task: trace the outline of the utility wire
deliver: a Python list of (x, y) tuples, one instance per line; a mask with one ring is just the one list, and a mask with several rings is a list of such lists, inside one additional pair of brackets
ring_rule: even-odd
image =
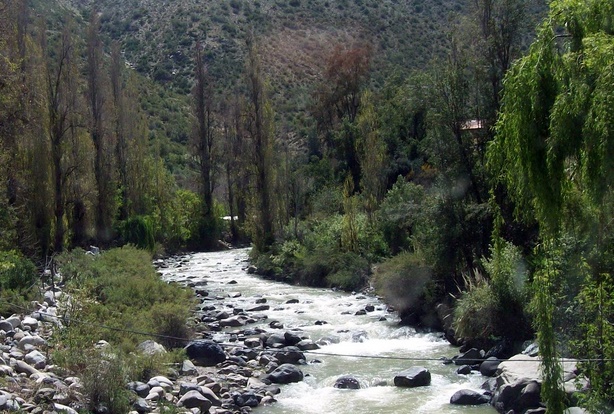
[[(476, 360), (483, 361), (481, 358), (459, 358), (453, 359), (445, 357), (436, 358), (418, 357), (385, 356), (381, 355), (362, 355), (322, 352), (318, 350), (305, 350), (301, 353), (316, 356), (327, 356), (366, 359), (390, 360), (420, 362), (463, 363), (468, 365)], [(196, 339), (178, 337), (109, 326), (107, 325), (93, 323), (74, 318), (75, 319), (64, 316), (59, 316), (39, 311), (33, 312), (61, 321), (99, 328), (112, 331), (127, 333), (155, 338), (179, 341), (188, 343)], [(234, 343), (220, 342), (215, 342), (220, 346), (226, 348), (236, 348), (240, 347), (247, 350), (262, 351), (269, 353), (284, 353), (289, 351), (283, 349), (267, 348), (260, 349), (243, 346)], [(614, 359), (596, 358), (583, 358), (579, 359), (559, 358), (559, 361), (563, 363), (578, 362), (612, 362)], [(15, 308), (29, 311), (28, 308), (8, 302), (4, 299), (0, 299), (4, 303)], [(511, 362), (536, 362), (536, 359), (515, 359)], [(508, 361), (508, 359), (492, 359), (493, 362), (503, 362)]]

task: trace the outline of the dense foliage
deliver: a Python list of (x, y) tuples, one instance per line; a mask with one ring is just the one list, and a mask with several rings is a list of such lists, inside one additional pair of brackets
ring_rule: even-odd
[[(545, 392), (551, 412), (562, 411), (558, 356), (587, 357), (581, 368), (592, 385), (583, 402), (594, 410), (611, 401), (614, 351), (612, 269), (614, 262), (612, 219), (614, 53), (611, 0), (554, 0), (545, 21), (535, 29), (546, 7), (545, 1), (497, 0), (413, 2), (341, 0), (174, 2), (163, 9), (140, 2), (80, 1), (69, 11), (54, 3), (4, 0), (0, 5), (0, 178), (4, 185), (0, 203), (0, 251), (17, 250), (34, 258), (71, 247), (131, 243), (146, 249), (216, 248), (221, 242), (253, 243), (252, 259), (261, 274), (290, 282), (355, 290), (371, 284), (400, 311), (404, 322), (445, 330), (461, 341), (517, 342), (537, 336), (544, 361)], [(89, 315), (114, 316), (105, 304), (128, 310), (122, 298), (143, 293), (130, 283), (119, 286), (111, 275), (117, 251), (100, 260), (78, 254), (65, 262), (79, 288), (96, 298)], [(163, 310), (145, 294), (148, 309), (161, 321), (179, 313), (173, 306)], [(0, 263), (19, 263), (23, 270), (28, 262), (16, 253), (5, 253)], [(129, 276), (162, 296), (169, 294), (134, 275)], [(31, 14), (43, 10), (48, 18), (37, 23)], [(30, 283), (20, 269), (20, 289)], [(0, 280), (5, 284), (15, 278), (5, 273)], [(127, 248), (130, 257), (142, 254)]]
[[(65, 328), (54, 332), (52, 359), (58, 364), (83, 378), (85, 390), (92, 410), (102, 404), (113, 412), (127, 412), (130, 407), (129, 394), (124, 386), (127, 381), (145, 379), (158, 372), (165, 372), (164, 365), (178, 356), (174, 354), (142, 355), (136, 351), (137, 344), (150, 339), (163, 344), (169, 349), (182, 347), (191, 334), (187, 325), (192, 295), (190, 291), (161, 281), (152, 266), (150, 253), (130, 246), (113, 249), (97, 255), (86, 253), (79, 249), (63, 254), (57, 258), (65, 284), (64, 288), (65, 298), (70, 296), (70, 300), (62, 306), (65, 314), (61, 315)], [(101, 340), (109, 342), (105, 347), (95, 346)]]

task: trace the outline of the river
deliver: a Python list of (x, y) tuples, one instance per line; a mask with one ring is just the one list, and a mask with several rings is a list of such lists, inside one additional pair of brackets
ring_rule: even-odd
[[(289, 285), (261, 279), (246, 272), (248, 252), (247, 248), (222, 252), (202, 253), (186, 256), (178, 267), (160, 270), (165, 280), (194, 285), (205, 284), (210, 298), (223, 299), (228, 307), (247, 308), (255, 304), (256, 299), (265, 299), (271, 309), (260, 312), (266, 314), (268, 319), (257, 326), (273, 331), (268, 325), (273, 321), (279, 321), (285, 327), (282, 331), (298, 329), (306, 334), (314, 341), (327, 337), (336, 342), (306, 353), (308, 364), (300, 367), (306, 376), (303, 382), (283, 386), (275, 404), (256, 408), (254, 412), (259, 414), (386, 413), (437, 413), (492, 414), (497, 412), (489, 406), (469, 407), (453, 406), (449, 404), (450, 396), (458, 390), (466, 388), (478, 390), (485, 379), (478, 373), (458, 376), (455, 365), (445, 365), (438, 359), (455, 355), (458, 351), (436, 333), (418, 333), (412, 328), (398, 326), (398, 316), (388, 312), (384, 303), (371, 296)], [(431, 386), (416, 388), (400, 388), (393, 385), (394, 373), (416, 365), (424, 366), (432, 373)], [(335, 380), (342, 375), (351, 375), (358, 379), (363, 387), (359, 390), (341, 390), (333, 387)], [(355, 316), (356, 311), (363, 309), (370, 304), (375, 309), (363, 316)], [(226, 341), (230, 339), (229, 332), (217, 332), (215, 340)], [(294, 298), (298, 303), (286, 303)]]

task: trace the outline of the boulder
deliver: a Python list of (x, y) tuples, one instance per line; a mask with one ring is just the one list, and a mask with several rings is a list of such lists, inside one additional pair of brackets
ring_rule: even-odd
[(290, 346), (295, 346), (302, 341), (302, 338), (296, 334), (288, 331), (284, 333), (284, 335), (285, 343)]
[(183, 375), (191, 375), (193, 376), (198, 375), (198, 371), (195, 365), (189, 360), (184, 360), (181, 367), (180, 372)]
[(315, 343), (310, 339), (305, 339), (296, 344), (297, 347), (302, 351), (307, 351), (320, 349), (320, 346)]
[(190, 409), (197, 408), (201, 410), (201, 412), (208, 412), (212, 405), (211, 401), (204, 396), (199, 392), (195, 390), (189, 391), (180, 398), (177, 404), (178, 407), (185, 407)]
[(237, 394), (233, 395), (233, 400), (235, 404), (239, 407), (256, 407), (259, 405), (261, 398), (252, 392), (244, 392), (246, 393)]
[(143, 398), (137, 398), (135, 402), (132, 405), (132, 409), (135, 411), (140, 414), (148, 413), (152, 411), (152, 410), (148, 402)]
[(293, 365), (291, 364), (283, 364), (264, 377), (273, 383), (280, 384), (285, 384), (297, 382), (302, 381), (303, 377), (303, 372)]
[(134, 392), (140, 397), (144, 398), (149, 394), (151, 387), (147, 384), (142, 382), (134, 381), (135, 382), (130, 382), (127, 387), (130, 390)]
[(47, 344), (45, 340), (37, 335), (33, 335), (29, 336), (25, 336), (20, 339), (18, 344), (18, 348), (22, 350), (29, 351)]
[(274, 333), (267, 336), (265, 343), (266, 347), (279, 348), (283, 347), (287, 345), (285, 337), (285, 334), (278, 333)]
[(472, 371), (472, 370), (471, 366), (467, 365), (464, 365), (462, 366), (456, 370), (456, 373), (460, 375), (467, 375), (471, 373)]
[(298, 364), (306, 360), (304, 355), (298, 347), (288, 346), (281, 349), (275, 353), (275, 355), (279, 362), (283, 364), (287, 363), (294, 364)]
[(492, 405), (500, 412), (507, 412), (511, 410), (515, 412), (524, 412), (530, 408), (540, 408), (540, 385), (537, 381), (521, 378), (514, 383), (501, 385), (494, 393), (492, 401)]
[(493, 377), (496, 373), (501, 362), (498, 358), (494, 357), (488, 357), (485, 361), (481, 363), (479, 368), (480, 372), (483, 376), (489, 377)]
[(224, 362), (227, 358), (223, 348), (218, 344), (210, 340), (195, 340), (188, 344), (185, 349), (188, 357), (197, 364), (204, 366), (214, 366), (219, 363)]
[(454, 360), (455, 365), (476, 365), (481, 363), (484, 359), (484, 353), (476, 348), (472, 348), (467, 351), (459, 355)]
[(355, 378), (351, 376), (342, 376), (337, 379), (334, 384), (334, 388), (343, 389), (360, 389), (361, 387), (360, 382)]
[(225, 319), (220, 320), (219, 323), (221, 327), (241, 327), (245, 325), (246, 323), (246, 319), (244, 316), (240, 315), (236, 315)]
[(146, 340), (137, 345), (137, 349), (143, 354), (148, 355), (164, 354), (167, 352), (164, 346), (152, 340)]
[(27, 363), (33, 367), (38, 370), (44, 369), (46, 367), (47, 361), (46, 357), (40, 352), (36, 350), (35, 350), (25, 355), (25, 359), (26, 363)]
[(426, 368), (417, 366), (416, 367), (412, 367), (404, 371), (398, 373), (394, 378), (394, 382), (395, 386), (402, 387), (413, 387), (426, 386), (430, 385), (431, 379), (431, 374)]
[(27, 316), (21, 321), (21, 325), (25, 327), (29, 327), (31, 331), (35, 331), (39, 326), (39, 321), (33, 317)]
[(490, 398), (486, 395), (472, 390), (466, 389), (462, 389), (453, 394), (450, 400), (450, 404), (457, 405), (478, 405), (485, 404), (490, 402)]

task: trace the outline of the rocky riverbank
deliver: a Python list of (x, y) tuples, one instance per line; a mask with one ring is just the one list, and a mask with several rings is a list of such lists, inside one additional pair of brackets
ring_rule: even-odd
[[(312, 339), (303, 329), (285, 329), (283, 320), (268, 320), (266, 312), (273, 306), (281, 310), (298, 306), (299, 299), (289, 299), (281, 304), (270, 304), (265, 297), (243, 297), (239, 286), (231, 280), (222, 290), (211, 291), (203, 274), (187, 274), (174, 280), (193, 289), (200, 304), (194, 314), (199, 338), (186, 346), (187, 359), (179, 366), (169, 368), (165, 375), (149, 378), (147, 382), (127, 381), (126, 387), (132, 390), (132, 413), (164, 412), (170, 409), (180, 412), (223, 414), (250, 412), (255, 407), (274, 403), (282, 385), (303, 380), (305, 364), (318, 364), (317, 355), (309, 353), (339, 340), (334, 335)], [(35, 304), (36, 310), (26, 315), (16, 315), (0, 321), (0, 411), (40, 413), (75, 413), (87, 406), (82, 380), (53, 364), (50, 340), (53, 331), (62, 328), (61, 319), (55, 316), (61, 313), (62, 292), (47, 290), (44, 302)], [(543, 413), (545, 409), (540, 401), (540, 386), (539, 359), (534, 349), (503, 362), (495, 355), (473, 348), (443, 362), (459, 375), (483, 375), (484, 388), (461, 390), (450, 396), (450, 403), (464, 405), (491, 404), (501, 413)], [(400, 368), (396, 376), (367, 385), (351, 375), (340, 375), (334, 383), (334, 388), (357, 389), (367, 386), (430, 387), (431, 375), (427, 368), (417, 366)], [(370, 295), (357, 294), (350, 308), (342, 310), (348, 317), (360, 318), (387, 311)], [(572, 395), (578, 381), (575, 361), (565, 363), (566, 390)], [(149, 339), (138, 348), (145, 353), (166, 352), (161, 345)], [(157, 266), (181, 269), (188, 259), (179, 258), (168, 261), (156, 262)], [(365, 339), (362, 333), (354, 332), (357, 342)], [(106, 346), (103, 341), (96, 345), (102, 354)], [(325, 326), (325, 319), (313, 322)], [(102, 405), (97, 412), (109, 412)], [(383, 322), (387, 317), (377, 316)]]

